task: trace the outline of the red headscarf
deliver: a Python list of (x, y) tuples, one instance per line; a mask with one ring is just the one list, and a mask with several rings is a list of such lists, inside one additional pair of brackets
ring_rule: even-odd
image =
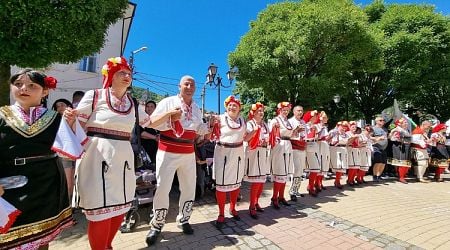
[(103, 81), (103, 88), (107, 88), (111, 86), (113, 77), (116, 72), (122, 69), (126, 69), (130, 71), (131, 71), (131, 69), (127, 61), (124, 57), (112, 57), (114, 58), (109, 58), (106, 63), (102, 68), (102, 75), (104, 76)]
[(228, 96), (225, 100), (224, 103), (225, 109), (228, 105), (228, 104), (232, 103), (232, 102), (236, 104), (240, 107), (241, 105), (240, 100), (236, 98), (234, 97), (236, 96), (230, 95), (232, 96)]

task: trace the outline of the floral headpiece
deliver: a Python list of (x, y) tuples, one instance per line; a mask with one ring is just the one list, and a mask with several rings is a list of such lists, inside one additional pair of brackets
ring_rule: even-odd
[(236, 104), (240, 107), (241, 105), (240, 100), (236, 98), (234, 97), (236, 96), (230, 95), (232, 96), (228, 96), (225, 100), (224, 103), (225, 109), (231, 102), (232, 104), (232, 102)]
[(124, 57), (114, 57), (108, 59), (105, 65), (103, 65), (101, 72), (104, 77), (103, 82), (103, 88), (107, 88), (111, 86), (113, 77), (116, 72), (122, 69), (126, 69), (131, 71), (131, 69), (127, 61)]
[(57, 79), (53, 77), (49, 76), (46, 76), (44, 79), (45, 87), (49, 89), (55, 89), (57, 84)]
[(256, 102), (258, 103), (252, 104), (252, 105), (248, 115), (249, 119), (253, 119), (254, 115), (255, 112), (260, 108), (264, 108), (264, 105), (259, 102)]
[(288, 102), (281, 102), (277, 104), (277, 114), (280, 114), (282, 108), (288, 107), (290, 110), (292, 107), (292, 105)]
[(403, 117), (398, 119), (394, 122), (395, 126), (399, 126), (405, 121), (407, 120), (405, 119)]
[[(319, 114), (317, 110), (311, 110), (313, 111), (308, 111), (304, 114), (302, 119), (307, 123), (311, 120), (311, 118), (315, 117), (319, 118)], [(319, 121), (319, 119), (316, 119), (315, 123), (318, 123)]]

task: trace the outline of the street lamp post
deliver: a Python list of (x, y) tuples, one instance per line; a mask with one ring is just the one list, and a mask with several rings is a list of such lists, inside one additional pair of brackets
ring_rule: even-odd
[[(340, 105), (339, 104), (341, 100), (341, 96), (338, 94), (336, 94), (333, 98), (334, 103), (335, 103), (338, 108), (342, 108), (338, 106)], [(349, 115), (348, 104), (348, 100), (346, 100), (346, 106), (345, 104), (346, 112), (346, 119), (348, 122)]]
[(231, 86), (232, 82), (235, 78), (237, 74), (237, 68), (235, 67), (229, 70), (226, 74), (229, 81), (229, 85), (223, 85), (222, 83), (222, 79), (218, 73), (217, 75), (217, 71), (218, 67), (212, 63), (211, 64), (208, 68), (208, 73), (206, 76), (206, 84), (208, 84), (216, 86), (218, 91), (218, 114), (220, 114), (221, 101), (220, 96), (221, 95), (220, 90), (221, 87), (227, 87)]

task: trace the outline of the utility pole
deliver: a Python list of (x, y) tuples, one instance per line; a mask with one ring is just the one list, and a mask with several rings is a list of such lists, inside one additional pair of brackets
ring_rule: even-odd
[(202, 106), (202, 113), (204, 117), (205, 114), (205, 105), (206, 89), (205, 91), (206, 87), (206, 83), (205, 83), (202, 88), (201, 96)]

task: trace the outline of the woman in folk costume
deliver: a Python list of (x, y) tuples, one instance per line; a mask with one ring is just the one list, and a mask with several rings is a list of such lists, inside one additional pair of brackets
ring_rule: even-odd
[[(88, 239), (92, 249), (112, 249), (112, 241), (122, 222), (125, 214), (129, 209), (134, 198), (135, 188), (135, 178), (133, 153), (130, 142), (130, 134), (136, 121), (135, 110), (139, 112), (139, 125), (145, 127), (150, 125), (150, 118), (142, 107), (136, 107), (131, 97), (127, 93), (127, 88), (131, 85), (132, 77), (131, 69), (125, 58), (121, 57), (109, 58), (101, 70), (104, 77), (102, 89), (91, 90), (86, 93), (78, 105), (76, 110), (73, 110), (84, 127), (90, 140), (86, 146), (86, 152), (76, 164), (76, 180), (74, 205), (83, 209), (88, 221)], [(163, 123), (172, 116), (172, 119), (179, 119), (180, 110), (174, 110), (154, 119), (153, 127)]]
[(272, 206), (276, 209), (280, 209), (280, 203), (286, 206), (291, 206), (285, 199), (284, 194), (286, 183), (289, 175), (293, 173), (293, 152), (290, 140), (295, 134), (296, 130), (293, 128), (288, 120), (288, 116), (292, 106), (289, 102), (281, 102), (277, 104), (277, 116), (269, 122), (269, 128), (271, 129), (269, 142), (271, 146), (271, 150), (270, 154), (271, 160), (271, 172), (273, 183), (273, 192), (271, 200)]
[(256, 104), (252, 104), (249, 114), (249, 120), (247, 123), (247, 133), (253, 135), (248, 142), (248, 146), (246, 154), (246, 159), (245, 161), (246, 167), (244, 180), (251, 183), (250, 194), (250, 201), (249, 210), (251, 218), (257, 219), (258, 217), (257, 212), (264, 212), (258, 201), (263, 189), (266, 178), (269, 173), (269, 153), (268, 149), (269, 131), (269, 127), (264, 121), (264, 105), (258, 102)]
[(410, 149), (411, 135), (408, 130), (408, 121), (404, 118), (400, 118), (394, 122), (396, 128), (392, 129), (388, 136), (392, 143), (392, 159), (390, 159), (390, 164), (397, 167), (398, 171), (399, 179), (400, 182), (405, 184), (408, 182), (404, 179), (409, 170), (411, 166), (410, 155)]
[(426, 120), (421, 123), (421, 125), (417, 127), (412, 131), (411, 143), (412, 151), (411, 149), (412, 158), (414, 158), (416, 162), (415, 171), (418, 181), (427, 183), (429, 180), (424, 178), (424, 175), (428, 166), (429, 155), (427, 149), (431, 141), (428, 136), (428, 132), (431, 127), (431, 121)]
[(306, 153), (306, 169), (309, 173), (309, 183), (307, 189), (310, 195), (316, 197), (317, 193), (321, 191), (321, 186), (319, 186), (319, 174), (321, 171), (320, 155), (320, 150), (318, 141), (319, 125), (320, 120), (319, 118), (319, 114), (317, 110), (307, 111), (303, 117), (303, 119), (306, 123), (306, 137), (305, 141), (307, 142)]
[[(48, 94), (50, 90), (56, 88), (56, 79), (40, 72), (29, 69), (25, 69), (10, 77), (10, 90), (16, 104), (9, 106), (0, 107), (0, 179), (4, 189), (4, 193), (0, 199), (0, 215), (2, 215), (6, 205), (6, 211), (10, 211), (9, 222), (4, 223), (4, 218), (0, 218), (0, 249), (47, 249), (49, 243), (64, 229), (72, 225), (72, 211), (69, 203), (67, 187), (63, 165), (55, 153), (54, 142), (64, 132), (60, 129), (62, 117), (58, 112), (46, 108), (42, 105), (42, 101)], [(65, 122), (67, 128), (66, 133), (73, 133)], [(75, 119), (64, 118), (70, 123)]]
[(244, 151), (243, 142), (246, 141), (258, 131), (256, 130), (246, 136), (246, 125), (244, 120), (240, 115), (240, 111), (241, 105), (240, 101), (233, 96), (228, 96), (225, 101), (226, 112), (220, 115), (218, 120), (214, 126), (212, 136), (216, 141), (214, 156), (214, 169), (213, 173), (216, 184), (216, 198), (219, 209), (219, 215), (215, 225), (219, 229), (223, 227), (225, 220), (225, 210), (226, 194), (230, 192), (230, 205), (229, 212), (235, 220), (240, 220), (240, 216), (236, 210), (236, 205), (240, 190), (241, 183), (245, 172)]
[(360, 168), (360, 142), (359, 137), (360, 135), (356, 133), (357, 127), (357, 125), (355, 121), (351, 121), (347, 124), (349, 124), (349, 131), (346, 132), (349, 136), (348, 143), (347, 142), (348, 148), (347, 147), (348, 153), (348, 173), (347, 184), (351, 186), (355, 185), (355, 178), (357, 175)]
[(330, 134), (330, 159), (332, 171), (335, 173), (335, 179), (334, 186), (340, 189), (344, 188), (343, 187), (340, 182), (341, 177), (346, 171), (348, 167), (348, 155), (347, 146), (350, 136), (346, 132), (346, 128), (348, 123), (345, 121), (341, 121), (337, 123), (336, 127)]
[(362, 184), (367, 182), (363, 179), (366, 173), (369, 169), (372, 164), (371, 157), (373, 149), (372, 144), (371, 136), (373, 135), (373, 130), (370, 126), (366, 126), (362, 131), (359, 138), (361, 147), (359, 148), (360, 150), (360, 168), (357, 174), (356, 180), (358, 184)]
[(318, 180), (315, 184), (316, 190), (321, 191), (327, 189), (323, 185), (323, 178), (328, 174), (330, 166), (330, 149), (328, 139), (329, 141), (329, 134), (327, 125), (328, 121), (328, 116), (324, 111), (320, 111), (319, 118), (320, 122), (317, 126), (318, 130), (318, 136), (319, 152), (320, 166), (321, 172), (319, 172), (317, 176)]
[(441, 182), (443, 181), (442, 175), (448, 167), (448, 163), (449, 155), (445, 145), (446, 138), (445, 134), (447, 127), (445, 124), (439, 123), (432, 129), (432, 133), (430, 138), (432, 147), (431, 152), (431, 159), (432, 163), (436, 166), (435, 179), (436, 181)]

